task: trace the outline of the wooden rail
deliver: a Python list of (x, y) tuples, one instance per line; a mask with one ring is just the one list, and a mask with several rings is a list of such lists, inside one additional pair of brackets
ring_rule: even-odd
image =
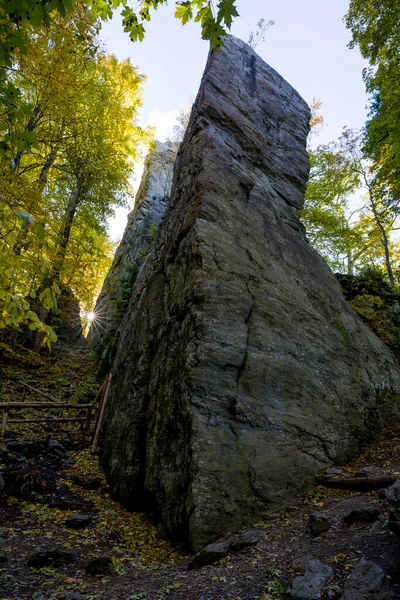
[[(3, 412), (0, 435), (0, 440), (4, 439), (5, 432), (8, 424), (15, 423), (40, 423), (83, 422), (87, 423), (85, 429), (89, 430), (90, 426), (90, 422), (94, 405), (92, 404), (77, 404), (54, 402), (0, 402), (0, 408)], [(59, 409), (59, 417), (9, 419), (10, 410), (32, 409), (36, 410), (47, 409)], [(82, 410), (86, 410), (86, 416), (82, 417), (61, 417), (62, 409)]]
[[(85, 423), (85, 429), (89, 432), (92, 415), (96, 402), (100, 398), (100, 403), (95, 430), (94, 440), (92, 450), (94, 453), (97, 447), (101, 427), (111, 379), (111, 375), (106, 378), (93, 403), (77, 404), (56, 401), (52, 396), (23, 382), (19, 382), (24, 386), (24, 399), (26, 394), (27, 389), (51, 401), (35, 402), (16, 401), (6, 402), (0, 402), (0, 411), (3, 411), (0, 432), (0, 440), (4, 439), (6, 429), (8, 424), (15, 423), (52, 423), (75, 422)], [(58, 416), (39, 418), (9, 418), (10, 410), (33, 409), (33, 410), (54, 409), (58, 409)], [(86, 411), (86, 416), (70, 417), (62, 416), (64, 410), (82, 410)]]

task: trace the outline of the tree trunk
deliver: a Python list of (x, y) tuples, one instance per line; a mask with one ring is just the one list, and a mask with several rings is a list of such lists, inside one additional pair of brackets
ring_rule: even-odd
[[(42, 115), (40, 112), (40, 105), (36, 104), (34, 108), (34, 116), (29, 120), (27, 125), (25, 128), (25, 132), (30, 132), (34, 130), (40, 119)], [(14, 172), (17, 172), (20, 164), (21, 159), (25, 152), (26, 151), (22, 150), (17, 153), (14, 159)]]
[(380, 231), (382, 244), (384, 248), (385, 256), (385, 263), (391, 287), (394, 287), (395, 283), (391, 263), (388, 237), (386, 231), (381, 221), (377, 212), (375, 203), (370, 192), (371, 203), (374, 217), (376, 223)]
[(59, 281), (61, 271), (64, 261), (69, 240), (72, 225), (80, 199), (81, 194), (79, 186), (76, 191), (71, 194), (69, 203), (66, 210), (62, 226), (58, 234), (58, 242), (53, 269), (53, 280)]
[[(57, 154), (57, 149), (52, 149), (52, 150), (48, 158), (42, 168), (38, 180), (41, 190), (43, 190), (47, 180), (48, 173), (50, 169), (54, 164)], [(25, 241), (31, 228), (30, 222), (26, 221), (22, 225), (13, 248), (16, 255), (20, 255), (22, 251)]]
[[(54, 281), (60, 283), (60, 276), (66, 253), (73, 221), (81, 196), (80, 188), (79, 187), (70, 195), (70, 200), (65, 212), (63, 223), (58, 234), (58, 244), (55, 253), (55, 258), (50, 276), (46, 278), (42, 288), (51, 286)], [(38, 353), (42, 346), (45, 334), (37, 332), (35, 339), (33, 350), (34, 352)], [(40, 320), (45, 324), (48, 319), (50, 311), (41, 305), (39, 316)]]
[(347, 274), (351, 276), (355, 275), (354, 274), (354, 259), (352, 255), (352, 251), (349, 247), (349, 249), (347, 249)]

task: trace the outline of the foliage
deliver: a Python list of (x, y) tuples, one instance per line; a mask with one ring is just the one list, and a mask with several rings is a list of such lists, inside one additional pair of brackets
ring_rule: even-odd
[(371, 163), (365, 160), (361, 151), (360, 136), (356, 131), (344, 129), (342, 135), (337, 141), (309, 150), (311, 169), (305, 205), (302, 215), (311, 244), (321, 253), (333, 269), (352, 274), (355, 268), (362, 268), (369, 264), (378, 265), (386, 268), (392, 287), (394, 284), (393, 260), (396, 253), (396, 244), (390, 237), (390, 233), (396, 221), (397, 212), (387, 199), (387, 190), (383, 190), (378, 187)]
[(310, 162), (310, 176), (306, 194), (306, 199), (302, 217), (310, 242), (335, 270), (349, 269), (354, 261), (352, 250), (365, 245), (362, 234), (353, 227), (351, 223), (353, 212), (350, 207), (350, 199), (359, 186), (359, 175), (354, 172), (353, 163), (341, 150), (336, 142), (331, 144), (318, 146), (315, 150), (309, 150)]
[(352, 33), (351, 47), (358, 46), (363, 57), (370, 61), (370, 68), (364, 70), (364, 78), (367, 89), (371, 96), (370, 115), (366, 126), (365, 153), (373, 160), (377, 188), (386, 190), (386, 202), (397, 207), (400, 200), (400, 105), (398, 100), (400, 92), (400, 4), (391, 0), (352, 0), (346, 18), (346, 24)]
[[(34, 116), (25, 113), (15, 120), (10, 112), (4, 117), (2, 141), (3, 155), (0, 185), (0, 267), (0, 327), (28, 325), (32, 330), (38, 330), (42, 341), (49, 344), (56, 339), (55, 333), (44, 322), (47, 313), (56, 309), (56, 298), (62, 286), (69, 286), (88, 311), (98, 291), (99, 282), (109, 267), (113, 247), (107, 238), (106, 222), (115, 207), (125, 203), (130, 194), (130, 177), (142, 143), (150, 141), (150, 136), (135, 125), (135, 116), (141, 102), (141, 87), (144, 79), (128, 61), (121, 61), (100, 51), (96, 37), (96, 29), (86, 12), (77, 10), (72, 20), (54, 21), (51, 27), (32, 39), (26, 54), (20, 56), (10, 76), (26, 103), (35, 107)], [(35, 134), (35, 143), (30, 147), (18, 142), (19, 131)], [(78, 23), (86, 27), (85, 36), (77, 37)]]

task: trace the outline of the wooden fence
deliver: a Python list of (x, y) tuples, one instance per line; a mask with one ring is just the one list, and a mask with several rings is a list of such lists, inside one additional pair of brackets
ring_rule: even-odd
[[(109, 375), (104, 382), (99, 391), (93, 403), (81, 404), (75, 404), (56, 401), (52, 396), (33, 387), (23, 382), (20, 383), (24, 388), (24, 399), (28, 389), (38, 395), (42, 396), (51, 401), (43, 402), (28, 402), (24, 401), (0, 402), (0, 411), (2, 411), (2, 417), (0, 435), (0, 440), (4, 440), (6, 429), (8, 424), (22, 423), (49, 423), (80, 422), (84, 427), (86, 431), (90, 430), (92, 416), (97, 400), (100, 398), (99, 408), (96, 422), (94, 438), (92, 448), (93, 454), (96, 450), (108, 395), (111, 379), (111, 375)], [(10, 418), (10, 412), (23, 409), (44, 410), (54, 409), (58, 409), (58, 416), (46, 416), (42, 418)], [(81, 411), (86, 414), (83, 416), (62, 416), (65, 410)]]

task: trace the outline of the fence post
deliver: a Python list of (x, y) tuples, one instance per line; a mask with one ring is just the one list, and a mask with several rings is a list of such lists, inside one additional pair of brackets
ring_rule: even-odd
[(0, 439), (3, 440), (4, 438), (7, 424), (8, 418), (9, 409), (8, 408), (4, 408), (6, 409), (3, 409), (2, 423), (1, 428), (1, 432)]
[(106, 386), (102, 404), (101, 407), (97, 423), (95, 434), (91, 451), (92, 454), (95, 454), (97, 447), (104, 415), (106, 405), (111, 382), (112, 378), (112, 374), (110, 374), (107, 382), (107, 386)]

